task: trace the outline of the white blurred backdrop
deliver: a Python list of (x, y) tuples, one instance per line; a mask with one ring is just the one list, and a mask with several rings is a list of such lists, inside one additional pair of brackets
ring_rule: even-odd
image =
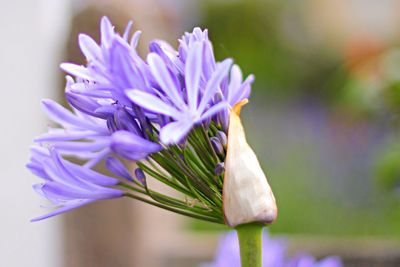
[(59, 72), (58, 66), (68, 24), (71, 9), (67, 0), (44, 0), (38, 1), (20, 0), (12, 1), (0, 0), (0, 68), (1, 96), (2, 102), (0, 106), (2, 117), (0, 137), (0, 176), (1, 182), (0, 205), (0, 266), (16, 267), (23, 266), (57, 267), (62, 265), (60, 232), (61, 222), (58, 218), (35, 223), (30, 222), (31, 218), (47, 211), (39, 207), (45, 203), (31, 190), (31, 185), (38, 180), (26, 170), (25, 165), (28, 161), (29, 155), (29, 147), (32, 143), (32, 138), (45, 130), (46, 122), (40, 107), (40, 99), (47, 97), (55, 98), (59, 89)]

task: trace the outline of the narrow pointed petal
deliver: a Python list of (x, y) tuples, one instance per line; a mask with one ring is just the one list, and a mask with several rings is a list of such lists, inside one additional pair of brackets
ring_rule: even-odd
[(55, 182), (46, 182), (41, 189), (44, 195), (49, 199), (67, 199), (65, 200), (72, 199), (92, 199), (96, 200), (103, 199), (109, 199), (119, 197), (121, 197), (123, 193), (121, 190), (114, 189), (112, 188), (100, 187), (93, 190), (89, 190), (81, 188), (73, 187), (69, 187), (59, 183)]
[(127, 131), (117, 131), (112, 135), (111, 148), (114, 151), (118, 154), (128, 159), (134, 160), (138, 160), (143, 159), (149, 155), (149, 154), (157, 152), (163, 148), (158, 144), (154, 143), (132, 133)]
[(119, 182), (118, 180), (112, 177), (102, 174), (84, 166), (77, 165), (73, 163), (66, 161), (64, 163), (66, 167), (70, 169), (74, 174), (84, 180), (97, 185), (102, 186), (113, 186), (118, 184)]
[(132, 176), (129, 172), (126, 167), (119, 159), (112, 157), (108, 157), (106, 160), (106, 165), (107, 169), (111, 171), (113, 173), (130, 181), (133, 181), (133, 177)]
[[(146, 88), (146, 83), (138, 67), (139, 62), (132, 57), (132, 52), (127, 44), (119, 39), (115, 39), (112, 43), (110, 50), (110, 71), (113, 77), (113, 84), (123, 89), (134, 88), (142, 89)], [(118, 90), (118, 91), (113, 92), (122, 99), (126, 96)], [(145, 68), (145, 66), (142, 67)]]
[(88, 204), (92, 202), (94, 202), (94, 200), (82, 200), (82, 201), (69, 205), (61, 207), (51, 212), (41, 216), (36, 217), (32, 219), (31, 218), (31, 222), (34, 222), (49, 218), (66, 212), (71, 210)]
[(134, 89), (132, 90), (128, 90), (127, 89), (126, 94), (130, 100), (134, 102), (136, 104), (150, 111), (161, 114), (176, 118), (180, 113), (178, 110), (162, 101), (161, 99), (155, 96), (148, 93), (143, 92), (139, 90)]
[(136, 31), (133, 35), (130, 42), (130, 46), (133, 48), (136, 48), (138, 44), (138, 42), (142, 33), (141, 31)]
[(128, 41), (129, 34), (132, 28), (133, 22), (131, 21), (129, 21), (127, 26), (126, 27), (126, 28), (123, 35), (123, 39), (126, 41)]
[(85, 127), (86, 125), (70, 111), (65, 108), (56, 102), (52, 100), (48, 99), (44, 99), (43, 101), (42, 99), (42, 106), (47, 115), (54, 121), (62, 125), (66, 124), (68, 125)]
[(96, 113), (96, 111), (101, 105), (97, 103), (97, 102), (90, 98), (68, 92), (67, 93), (66, 91), (65, 96), (68, 102), (71, 106), (84, 113), (91, 116), (96, 117), (103, 118), (102, 114)]
[(43, 134), (38, 137), (34, 139), (34, 142), (42, 142), (67, 141), (76, 140), (94, 137), (99, 136), (99, 134), (92, 131), (67, 131), (63, 129), (60, 129), (60, 131), (48, 132), (50, 133)]
[(210, 77), (212, 72), (215, 70), (216, 66), (215, 57), (214, 59), (213, 49), (211, 43), (212, 42), (206, 41), (204, 51), (204, 58), (203, 69), (204, 75), (208, 78)]
[(226, 59), (218, 65), (215, 71), (212, 75), (206, 86), (203, 96), (199, 105), (198, 110), (202, 114), (206, 106), (214, 96), (218, 89), (220, 84), (222, 81), (227, 75), (230, 67), (233, 61), (230, 59)]
[(253, 81), (254, 81), (254, 77), (253, 75), (249, 75), (239, 88), (235, 89), (237, 90), (232, 90), (229, 100), (229, 103), (233, 106), (237, 103), (244, 99), (246, 99), (250, 96), (250, 92), (251, 88), (250, 86)]
[(253, 222), (260, 222), (269, 224), (276, 220), (277, 216), (277, 208), (273, 194), (265, 175), (261, 168), (257, 158), (251, 147), (247, 144), (243, 127), (239, 117), (240, 111), (240, 107), (248, 101), (239, 102), (230, 112), (227, 152), (225, 163), (225, 174), (223, 188), (223, 207), (225, 219), (228, 225), (233, 227), (242, 224)]
[(72, 142), (64, 141), (58, 142), (52, 145), (54, 148), (60, 151), (71, 151), (75, 152), (84, 151), (97, 151), (102, 149), (106, 147), (110, 144), (110, 140), (108, 138), (102, 140), (100, 139), (96, 141), (92, 142)]
[(215, 105), (214, 105), (203, 114), (201, 116), (201, 121), (203, 121), (208, 118), (209, 118), (214, 115), (220, 111), (229, 107), (229, 104), (226, 102), (221, 102)]
[(177, 107), (184, 105), (182, 98), (181, 92), (178, 91), (178, 88), (180, 88), (179, 83), (174, 75), (169, 71), (164, 62), (158, 54), (154, 53), (150, 53), (147, 58), (147, 59), (151, 72), (163, 91), (175, 105)]
[(93, 80), (93, 79), (87, 69), (83, 66), (78, 65), (71, 63), (62, 63), (60, 66), (61, 69), (70, 74), (74, 76), (79, 77), (83, 79), (89, 80)]
[(46, 180), (49, 180), (50, 178), (47, 174), (40, 165), (39, 167), (38, 165), (31, 162), (26, 165), (26, 166), (31, 172), (37, 176), (38, 176)]
[(101, 38), (101, 42), (105, 47), (109, 47), (110, 46), (115, 33), (112, 25), (110, 21), (106, 16), (102, 17), (100, 25)]
[(101, 54), (101, 50), (97, 43), (90, 37), (88, 35), (84, 34), (79, 34), (79, 45), (82, 52), (85, 56), (88, 61), (92, 61), (97, 60), (99, 59)]
[(231, 97), (231, 92), (232, 92), (241, 86), (242, 81), (243, 77), (242, 78), (242, 73), (238, 65), (237, 66), (236, 64), (232, 66), (230, 74), (230, 80), (227, 92), (224, 92), (225, 97), (229, 100)]
[(163, 127), (160, 132), (160, 137), (161, 141), (165, 144), (175, 144), (180, 142), (187, 134), (191, 129), (193, 127), (193, 123), (189, 122), (175, 121), (177, 122), (172, 122)]
[(201, 74), (202, 74), (202, 58), (203, 44), (199, 42), (193, 44), (193, 48), (189, 50), (189, 52), (185, 67), (185, 79), (186, 89), (188, 97), (188, 102), (189, 106), (192, 111), (196, 110), (197, 106)]

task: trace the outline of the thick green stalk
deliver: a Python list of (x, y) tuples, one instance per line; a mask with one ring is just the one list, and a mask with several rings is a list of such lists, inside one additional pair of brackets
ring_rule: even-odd
[(239, 240), (240, 250), (241, 263), (242, 267), (262, 267), (262, 230), (264, 225), (259, 223), (251, 223), (247, 224), (240, 225), (235, 228), (237, 231)]

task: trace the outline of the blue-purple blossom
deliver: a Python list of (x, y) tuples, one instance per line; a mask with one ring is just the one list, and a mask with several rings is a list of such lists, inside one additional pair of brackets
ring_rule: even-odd
[[(343, 267), (341, 259), (335, 256), (331, 256), (317, 261), (312, 255), (304, 253), (290, 258), (286, 256), (288, 241), (283, 238), (271, 238), (266, 229), (263, 230), (262, 241), (263, 245), (262, 250), (262, 267)], [(232, 231), (222, 236), (217, 249), (215, 258), (213, 262), (201, 265), (203, 267), (240, 267), (241, 265), (239, 244), (236, 231)]]
[[(61, 68), (67, 73), (65, 95), (69, 108), (64, 107), (51, 100), (43, 100), (42, 105), (46, 114), (58, 126), (49, 128), (49, 132), (36, 138), (28, 168), (45, 182), (34, 186), (38, 193), (52, 202), (56, 210), (35, 220), (46, 218), (95, 201), (126, 196), (193, 217), (223, 224), (222, 203), (222, 173), (229, 111), (232, 106), (250, 95), (250, 87), (254, 78), (251, 74), (245, 81), (238, 66), (230, 58), (219, 62), (215, 60), (212, 45), (208, 38), (207, 30), (195, 29), (181, 38), (177, 50), (163, 40), (154, 40), (149, 44), (150, 52), (143, 60), (136, 51), (141, 31), (130, 34), (133, 23), (129, 23), (122, 35), (116, 32), (108, 18), (102, 17), (100, 29), (100, 44), (84, 33), (79, 35), (79, 46), (88, 63), (84, 66), (68, 62), (61, 64)], [(187, 201), (166, 196), (147, 188), (145, 173), (164, 183), (190, 198), (198, 201), (198, 206), (187, 205)], [(135, 161), (139, 166), (134, 173), (125, 165), (125, 161)], [(99, 163), (104, 163), (109, 173), (105, 174), (94, 169)], [(218, 175), (213, 172), (217, 167)]]

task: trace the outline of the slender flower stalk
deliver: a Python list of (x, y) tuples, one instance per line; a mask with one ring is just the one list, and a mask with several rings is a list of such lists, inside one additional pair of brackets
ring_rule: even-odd
[(262, 233), (263, 225), (258, 222), (254, 223), (242, 224), (236, 227), (237, 232), (240, 246), (240, 250), (241, 266), (262, 266)]
[[(51, 100), (43, 100), (42, 105), (45, 112), (58, 126), (35, 139), (28, 168), (35, 174), (43, 179), (42, 183), (34, 185), (34, 189), (53, 204), (54, 210), (33, 220), (41, 220), (99, 200), (127, 197), (194, 218), (240, 228), (242, 224), (255, 223), (259, 224), (271, 223), (276, 219), (277, 210), (272, 192), (254, 153), (246, 141), (239, 116), (240, 108), (248, 99), (254, 78), (251, 74), (244, 80), (239, 67), (229, 58), (219, 62), (215, 60), (212, 45), (208, 38), (208, 32), (199, 28), (183, 35), (176, 50), (164, 41), (157, 40), (150, 43), (150, 51), (145, 60), (138, 55), (136, 48), (141, 32), (135, 32), (130, 39), (131, 22), (122, 35), (116, 32), (110, 21), (105, 16), (101, 21), (101, 43), (97, 43), (90, 37), (84, 34), (79, 35), (79, 45), (87, 61), (85, 66), (68, 63), (61, 64), (61, 68), (67, 73), (65, 95), (70, 108), (65, 108)], [(149, 187), (148, 179), (156, 180), (175, 190), (176, 194), (170, 196)], [(107, 175), (94, 167), (103, 162), (108, 170)], [(131, 169), (129, 162), (136, 162), (136, 170)]]

